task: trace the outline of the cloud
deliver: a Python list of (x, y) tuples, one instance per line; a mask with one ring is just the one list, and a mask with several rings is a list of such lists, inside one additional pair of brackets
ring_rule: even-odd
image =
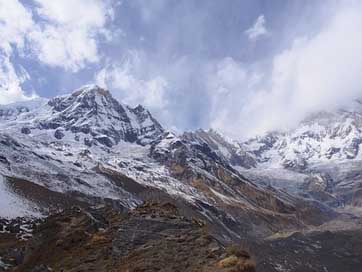
[(32, 58), (52, 67), (59, 67), (72, 72), (76, 72), (85, 67), (85, 65), (99, 61), (98, 42), (100, 36), (106, 39), (112, 37), (106, 28), (106, 23), (112, 16), (112, 9), (107, 1), (95, 0), (54, 0), (50, 1), (40, 0), (34, 0), (33, 5), (25, 6), (17, 0), (0, 0), (0, 57), (1, 61), (0, 70), (0, 103), (6, 103), (31, 98), (22, 89), (22, 84), (29, 78), (24, 68), (13, 61), (15, 54), (25, 59)]
[(261, 37), (269, 34), (269, 32), (266, 28), (265, 25), (266, 21), (264, 15), (259, 15), (254, 24), (248, 29), (244, 32), (248, 37), (249, 40), (254, 41), (255, 41)]
[(34, 94), (28, 95), (24, 94), (23, 89), (22, 91), (21, 84), (25, 82), (29, 77), (25, 70), (21, 70), (18, 72), (16, 72), (14, 67), (6, 54), (0, 54), (0, 104), (6, 104), (22, 100), (26, 100), (31, 99), (37, 96)]
[[(213, 65), (211, 72), (208, 77), (206, 88), (208, 89), (208, 94), (211, 98), (209, 107), (210, 121), (210, 126), (212, 127), (223, 128), (225, 124), (231, 125), (235, 115), (237, 115), (243, 107), (244, 107), (249, 95), (248, 91), (252, 89), (253, 86), (259, 82), (262, 75), (258, 74), (246, 65), (236, 61), (232, 58), (228, 57), (219, 61)], [(234, 125), (237, 125), (237, 121)]]
[[(315, 111), (336, 109), (350, 103), (354, 99), (362, 96), (362, 38), (360, 31), (362, 27), (361, 4), (357, 2), (347, 2), (352, 3), (338, 8), (335, 13), (315, 35), (295, 38), (290, 47), (277, 54), (273, 59), (270, 71), (265, 71), (271, 75), (264, 80), (261, 86), (249, 88), (241, 82), (237, 84), (240, 88), (247, 89), (246, 93), (251, 93), (237, 114), (228, 115), (231, 119), (216, 123), (219, 129), (238, 135), (251, 136), (275, 129), (287, 129), (294, 126), (307, 115)], [(236, 108), (240, 103), (231, 104), (225, 108)], [(245, 81), (244, 74), (237, 76)], [(235, 91), (236, 87), (230, 89)]]
[(133, 50), (122, 62), (111, 63), (96, 73), (95, 80), (99, 86), (112, 90), (115, 96), (127, 104), (134, 106), (141, 104), (154, 111), (166, 111), (166, 107), (168, 102), (165, 95), (168, 85), (166, 79), (160, 76), (146, 76), (142, 75), (141, 66), (143, 63), (138, 52)]
[(105, 27), (107, 20), (112, 17), (112, 9), (106, 6), (105, 1), (93, 0), (79, 0), (75, 1), (69, 0), (55, 0), (51, 1), (41, 0), (35, 0), (37, 4), (35, 11), (41, 19), (37, 24), (37, 28), (29, 34), (29, 39), (34, 45), (32, 48), (33, 53), (38, 57), (40, 61), (48, 65), (62, 68), (76, 72), (82, 68), (87, 64), (99, 61), (99, 54), (97, 45), (99, 36), (110, 38), (110, 34)]
[(26, 96), (22, 90), (21, 85), (28, 77), (25, 71), (21, 71), (17, 72), (11, 60), (14, 45), (18, 50), (22, 50), (25, 47), (25, 35), (33, 28), (33, 23), (31, 13), (23, 7), (21, 3), (15, 0), (14, 1), (0, 0), (0, 29), (1, 27), (0, 36), (0, 104), (3, 104), (31, 98), (31, 96)]
[[(120, 10), (116, 10), (113, 0), (51, 0), (11, 1), (0, 0), (0, 104), (30, 97), (32, 92), (24, 92), (23, 87), (29, 77), (16, 59), (25, 60), (39, 68), (40, 76), (52, 81), (43, 92), (50, 96), (56, 94), (52, 89), (65, 89), (64, 85), (74, 87), (79, 84), (88, 83), (91, 77), (99, 84), (110, 89), (116, 97), (131, 105), (142, 104), (149, 108), (166, 127), (176, 126), (179, 130), (214, 127), (235, 138), (246, 137), (276, 129), (290, 128), (310, 112), (322, 109), (333, 109), (349, 103), (353, 98), (361, 96), (362, 46), (360, 31), (362, 25), (360, 12), (362, 5), (359, 1), (343, 1), (338, 4), (316, 5), (293, 4), (287, 10), (295, 13), (281, 12), (278, 5), (268, 9), (268, 22), (262, 13), (244, 34), (253, 42), (267, 36), (271, 39), (267, 42), (252, 46), (240, 36), (240, 23), (247, 29), (249, 24), (241, 14), (230, 17), (232, 11), (241, 9), (244, 4), (240, 2), (240, 6), (205, 3), (197, 1), (172, 2), (163, 0), (122, 2)], [(124, 31), (124, 36), (117, 38), (111, 29), (115, 24)], [(245, 5), (246, 12), (262, 12), (257, 5)], [(275, 27), (271, 37), (269, 25), (284, 27)], [(50, 73), (44, 72), (48, 67), (57, 69), (49, 69)], [(173, 22), (165, 25), (164, 20)], [(305, 17), (312, 18), (305, 23)], [(214, 17), (221, 18), (216, 23)], [(145, 37), (141, 43), (139, 37)], [(103, 44), (113, 39), (110, 44)]]
[(225, 58), (214, 62), (209, 63), (209, 68), (204, 76), (205, 85), (204, 87), (206, 91), (204, 94), (208, 99), (207, 108), (203, 114), (208, 114), (208, 126), (221, 131), (234, 138), (240, 138), (241, 135), (245, 135), (244, 127), (252, 119), (242, 115), (241, 112), (248, 107), (250, 100), (254, 98), (256, 90), (261, 87), (264, 77), (262, 71), (257, 68), (238, 61), (230, 57)]

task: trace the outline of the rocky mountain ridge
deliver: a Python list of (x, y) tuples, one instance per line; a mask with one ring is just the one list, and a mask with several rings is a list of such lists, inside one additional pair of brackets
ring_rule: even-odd
[(284, 132), (276, 131), (241, 142), (231, 140), (212, 130), (207, 131), (201, 130), (185, 133), (184, 137), (194, 142), (208, 145), (212, 151), (243, 175), (263, 186), (272, 186), (292, 194), (320, 201), (329, 205), (342, 207), (350, 205), (355, 206), (361, 204), (360, 193), (362, 183), (360, 165), (362, 161), (361, 145), (362, 141), (362, 108), (361, 101), (357, 101), (347, 109), (329, 112), (320, 112), (312, 114), (302, 121), (296, 128)]
[[(275, 144), (287, 134), (269, 135), (242, 143), (230, 140), (215, 131), (199, 130), (178, 135), (166, 131), (143, 106), (133, 108), (119, 102), (107, 91), (92, 85), (83, 87), (70, 94), (48, 100), (41, 100), (0, 107), (0, 193), (5, 205), (15, 207), (13, 215), (0, 212), (0, 217), (5, 217), (9, 220), (18, 217), (42, 217), (67, 208), (71, 205), (86, 207), (106, 205), (116, 210), (132, 210), (146, 201), (166, 201), (178, 207), (185, 217), (201, 220), (207, 225), (212, 236), (222, 243), (253, 243), (279, 233), (310, 230), (340, 217), (340, 210), (347, 203), (358, 207), (360, 200), (358, 193), (359, 175), (358, 164), (352, 172), (350, 165), (336, 172), (335, 167), (328, 171), (325, 165), (322, 170), (316, 166), (308, 163), (306, 168), (291, 167), (282, 163), (285, 157), (280, 155), (293, 147)], [(299, 131), (289, 137), (292, 145), (310, 137), (317, 142), (324, 137), (313, 137)], [(349, 141), (359, 131), (355, 129), (342, 129)], [(345, 159), (358, 163), (358, 157)], [(341, 129), (343, 121), (350, 119), (340, 117)], [(354, 221), (354, 216), (348, 216), (348, 221)], [(274, 153), (278, 154), (271, 159), (266, 159)], [(350, 176), (346, 185), (345, 175)], [(314, 128), (314, 124), (307, 125)]]
[[(66, 95), (53, 98), (47, 101), (46, 99), (39, 99), (35, 101), (7, 106), (0, 110), (0, 116), (3, 116), (4, 121), (6, 128), (17, 127), (21, 125), (21, 132), (24, 134), (31, 134), (35, 135), (44, 131), (50, 133), (54, 133), (54, 137), (61, 139), (67, 135), (74, 136), (74, 140), (81, 141), (88, 146), (95, 144), (100, 144), (110, 147), (119, 143), (121, 140), (127, 142), (137, 142), (141, 144), (145, 144), (161, 134), (164, 130), (161, 125), (157, 122), (147, 110), (140, 105), (134, 108), (122, 104), (112, 97), (109, 91), (100, 88), (94, 85), (87, 85), (75, 91), (70, 95)], [(38, 101), (38, 107), (34, 107)]]

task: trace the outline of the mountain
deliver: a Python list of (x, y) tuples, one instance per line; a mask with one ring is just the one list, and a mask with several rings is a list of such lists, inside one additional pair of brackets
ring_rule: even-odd
[(360, 166), (362, 161), (361, 145), (362, 141), (362, 105), (360, 100), (356, 100), (353, 104), (346, 108), (328, 112), (324, 111), (311, 114), (293, 129), (286, 131), (275, 131), (240, 142), (228, 138), (213, 130), (206, 131), (200, 130), (193, 132), (185, 133), (184, 137), (193, 142), (201, 143), (206, 145), (225, 162), (245, 177), (264, 187), (270, 186), (307, 199), (313, 199), (334, 207), (341, 207), (345, 206), (360, 207), (362, 202), (361, 195), (362, 182)]
[(6, 105), (0, 105), (0, 120), (5, 121), (16, 120), (19, 115), (22, 114), (27, 113), (36, 109), (42, 106), (48, 102), (48, 99), (39, 97), (31, 100), (23, 101), (10, 104)]
[(5, 121), (9, 120), (12, 122), (5, 122), (3, 129), (19, 128), (20, 123), (22, 126), (20, 131), (24, 134), (30, 134), (35, 137), (36, 135), (41, 134), (45, 131), (48, 133), (54, 133), (54, 137), (61, 139), (67, 136), (77, 141), (82, 141), (89, 146), (96, 144), (104, 145), (110, 147), (117, 144), (122, 140), (128, 142), (137, 142), (141, 144), (145, 144), (162, 133), (164, 128), (157, 122), (147, 110), (140, 105), (134, 108), (123, 105), (113, 98), (109, 91), (101, 89), (97, 86), (89, 85), (75, 91), (70, 95), (61, 96), (48, 100), (41, 99), (37, 107), (33, 106), (39, 101), (30, 101), (26, 103), (12, 105), (0, 108), (0, 112), (5, 117)]
[(261, 137), (257, 137), (242, 143), (243, 148), (257, 159), (259, 163), (263, 164), (274, 165), (281, 165), (286, 168), (302, 169), (312, 164), (324, 162), (354, 160), (362, 160), (362, 154), (360, 151), (360, 145), (362, 142), (362, 102), (357, 99), (352, 107), (332, 112), (320, 112), (312, 114), (300, 123), (297, 128), (283, 133), (277, 132), (269, 133)]
[(202, 143), (209, 146), (216, 154), (226, 162), (233, 166), (237, 166), (248, 169), (256, 167), (257, 163), (257, 159), (251, 154), (243, 149), (238, 142), (228, 138), (225, 136), (214, 130), (205, 131), (200, 129), (193, 132), (188, 132), (184, 133), (184, 138), (191, 142), (197, 142)]
[(294, 129), (282, 132), (274, 132), (239, 143), (240, 149), (247, 153), (257, 162), (255, 168), (250, 171), (241, 171), (250, 178), (262, 180), (275, 187), (286, 190), (290, 193), (297, 193), (306, 197), (310, 197), (328, 204), (341, 207), (346, 206), (360, 207), (362, 203), (361, 193), (362, 183), (360, 166), (362, 159), (361, 145), (362, 141), (362, 104), (361, 100), (356, 100), (350, 107), (328, 112), (318, 112), (310, 115), (305, 119)]
[[(358, 208), (359, 165), (359, 147), (356, 156), (350, 157), (354, 150), (347, 150), (350, 144), (358, 139), (359, 127), (357, 110), (317, 115), (306, 120), (295, 130), (288, 132), (275, 132), (240, 143), (229, 139), (216, 131), (198, 130), (177, 135), (164, 129), (148, 110), (140, 105), (134, 108), (126, 105), (113, 98), (110, 92), (94, 85), (87, 85), (69, 94), (47, 100), (39, 99), (0, 107), (0, 195), (6, 196), (3, 201), (7, 207), (12, 207), (12, 214), (0, 209), (2, 229), (17, 229), (20, 237), (24, 237), (23, 229), (28, 229), (30, 223), (76, 206), (86, 210), (104, 206), (115, 211), (132, 211), (144, 203), (165, 202), (175, 206), (184, 218), (203, 222), (211, 236), (225, 246), (232, 244), (245, 244), (261, 253), (260, 244), (276, 236), (302, 231), (311, 239), (307, 234), (334, 222), (343, 222), (338, 232), (349, 226), (360, 226), (356, 216), (343, 208), (346, 203)], [(336, 143), (340, 143), (339, 151), (329, 158), (324, 152), (333, 134)], [(277, 267), (272, 258), (266, 264)], [(270, 244), (265, 244), (265, 250), (269, 250)], [(343, 183), (348, 175), (348, 184)], [(294, 265), (299, 265), (296, 257)], [(333, 267), (332, 262), (325, 267)]]
[[(88, 203), (109, 202), (127, 208), (133, 208), (149, 198), (165, 198), (182, 203), (193, 213), (213, 223), (213, 227), (220, 236), (225, 232), (234, 239), (240, 239), (241, 228), (251, 236), (271, 234), (276, 226), (261, 221), (275, 220), (288, 227), (321, 222), (319, 218), (329, 218), (334, 213), (321, 211), (319, 206), (312, 203), (305, 204), (313, 215), (312, 218), (301, 213), (298, 218), (291, 217), (296, 211), (296, 205), (301, 205), (303, 200), (292, 197), (282, 192), (276, 192), (268, 188), (263, 188), (246, 179), (230, 166), (229, 159), (213, 152), (212, 146), (191, 134), (177, 136), (165, 131), (146, 109), (141, 106), (134, 108), (122, 104), (113, 98), (109, 92), (96, 86), (85, 86), (68, 95), (54, 98), (36, 108), (23, 111), (9, 120), (4, 120), (0, 127), (4, 131), (0, 136), (0, 149), (2, 156), (1, 173), (4, 177), (4, 183), (20, 194), (24, 195), (27, 202), (34, 202), (33, 210), (38, 213), (48, 209), (56, 209), (59, 201), (48, 203), (48, 194), (53, 196), (49, 199), (68, 198)], [(254, 217), (248, 228), (242, 227), (244, 217)], [(256, 234), (252, 230), (254, 225), (262, 225)], [(36, 195), (29, 193), (28, 188), (40, 193)]]

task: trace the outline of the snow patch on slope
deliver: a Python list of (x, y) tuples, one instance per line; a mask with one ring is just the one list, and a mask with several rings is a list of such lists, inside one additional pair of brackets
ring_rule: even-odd
[(33, 204), (30, 203), (24, 199), (16, 195), (16, 193), (12, 192), (10, 188), (7, 186), (3, 176), (0, 175), (0, 218), (13, 219), (19, 217), (41, 217), (41, 213), (37, 211)]

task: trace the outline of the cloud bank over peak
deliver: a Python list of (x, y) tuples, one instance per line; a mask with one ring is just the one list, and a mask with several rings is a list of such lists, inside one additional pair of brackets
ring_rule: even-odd
[(100, 86), (114, 91), (113, 93), (115, 97), (127, 104), (134, 106), (138, 104), (141, 104), (156, 112), (166, 111), (166, 107), (168, 106), (168, 102), (165, 93), (168, 86), (166, 79), (159, 75), (151, 76), (141, 76), (142, 71), (140, 71), (142, 63), (141, 57), (142, 53), (141, 52), (133, 51), (124, 59), (120, 62), (111, 62), (95, 74), (95, 82)]
[[(339, 7), (336, 12), (323, 26), (317, 33), (309, 37), (305, 36), (294, 38), (291, 46), (273, 57), (271, 70), (263, 73), (270, 76), (263, 79), (263, 84), (246, 92), (252, 94), (238, 113), (227, 111), (223, 118), (214, 124), (215, 127), (231, 134), (235, 135), (251, 136), (257, 134), (261, 134), (274, 129), (287, 129), (295, 125), (308, 114), (314, 111), (334, 109), (341, 107), (349, 103), (354, 99), (362, 96), (362, 37), (360, 33), (362, 26), (362, 5), (358, 2), (347, 2), (350, 3)], [(235, 124), (239, 124), (237, 131), (235, 131)]]
[(362, 45), (362, 5), (360, 1), (273, 1), (267, 4), (261, 0), (230, 1), (226, 3), (218, 1), (120, 0), (0, 0), (0, 103), (7, 103), (30, 98), (37, 94), (48, 97), (63, 94), (84, 84), (95, 83), (107, 88), (119, 99), (130, 105), (144, 104), (164, 126), (181, 131), (202, 128), (214, 128), (234, 138), (243, 138), (277, 129), (288, 129), (313, 111), (333, 109), (340, 107), (357, 97), (361, 97)]
[[(243, 60), (234, 56), (212, 57), (199, 55), (195, 57), (177, 51), (168, 57), (169, 50), (162, 51), (162, 40), (170, 36), (166, 30), (157, 42), (161, 47), (152, 54), (136, 49), (124, 59), (111, 61), (95, 75), (96, 81), (101, 85), (110, 88), (115, 95), (131, 105), (142, 103), (149, 107), (163, 123), (170, 127), (174, 126), (180, 129), (214, 128), (234, 138), (245, 138), (277, 129), (290, 129), (312, 111), (335, 109), (362, 95), (361, 89), (362, 85), (360, 74), (362, 70), (362, 36), (358, 34), (362, 28), (362, 5), (358, 2), (342, 2), (330, 8), (331, 12), (319, 26), (312, 31), (307, 27), (297, 35), (289, 37), (284, 42), (278, 41), (279, 47), (267, 59)], [(248, 44), (252, 45), (252, 51), (259, 45), (263, 46), (262, 39), (256, 43), (250, 43), (259, 39), (263, 36), (269, 35), (267, 42), (271, 42), (278, 33), (270, 27), (266, 28), (264, 15), (258, 15), (255, 24), (244, 33), (248, 35)], [(192, 33), (202, 36), (206, 29), (203, 23), (198, 21)], [(158, 4), (157, 13), (165, 9), (166, 4), (161, 9)], [(202, 48), (202, 41), (198, 40), (197, 45)]]

